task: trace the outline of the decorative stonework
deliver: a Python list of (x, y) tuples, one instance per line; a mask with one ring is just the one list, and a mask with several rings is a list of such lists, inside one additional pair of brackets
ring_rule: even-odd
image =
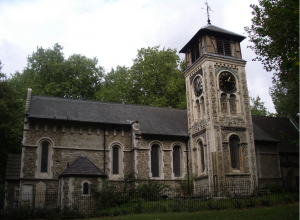
[(242, 150), (243, 159), (243, 163), (244, 173), (249, 173), (250, 171), (249, 167), (248, 152), (248, 145), (246, 144), (241, 144)]
[(245, 127), (245, 121), (243, 119), (234, 117), (233, 117), (224, 116), (219, 118), (220, 124), (222, 126), (226, 126), (241, 127)]
[(213, 66), (211, 65), (209, 65), (209, 73), (210, 85), (211, 89), (210, 90), (211, 95), (212, 111), (212, 115), (215, 123), (216, 121), (217, 123), (217, 117), (218, 115), (217, 110), (217, 106), (216, 89), (216, 81), (215, 77), (213, 73)]
[(194, 134), (202, 130), (206, 127), (206, 119), (201, 119), (203, 120), (199, 120), (199, 122), (196, 122), (192, 127), (192, 133)]
[(240, 142), (243, 143), (247, 141), (246, 136), (246, 132), (244, 130), (238, 129), (231, 129), (229, 128), (225, 130), (223, 128), (222, 133), (222, 142), (228, 142), (228, 139), (229, 135), (234, 133), (235, 134), (240, 138)]
[(236, 65), (228, 63), (229, 62), (225, 63), (217, 62), (215, 64), (215, 70), (216, 68), (215, 74), (217, 75), (220, 71), (225, 70), (229, 71), (236, 75), (237, 77), (238, 78), (239, 78), (237, 73), (238, 71), (238, 69)]
[(194, 172), (196, 175), (197, 177), (199, 174), (198, 159), (197, 143), (198, 142), (193, 142), (195, 143), (194, 146), (195, 146), (193, 150), (194, 160), (194, 170), (195, 168)]

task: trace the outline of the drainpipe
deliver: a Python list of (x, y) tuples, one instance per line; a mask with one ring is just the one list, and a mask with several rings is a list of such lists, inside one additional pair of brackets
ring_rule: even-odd
[[(188, 183), (188, 187), (190, 185), (189, 180), (189, 176), (190, 178), (189, 173), (189, 159), (188, 154), (189, 156), (188, 146), (189, 136), (186, 136), (186, 142), (185, 140), (186, 144), (186, 148), (187, 158), (186, 156), (187, 160), (187, 169)], [(190, 189), (188, 190), (189, 192), (188, 193), (190, 194)]]
[(103, 140), (104, 144), (103, 142), (104, 146), (104, 150), (103, 157), (104, 162), (103, 160), (104, 166), (104, 174), (106, 174), (106, 170), (105, 172), (106, 168), (106, 166), (105, 162), (106, 158), (105, 151), (105, 138), (106, 128), (104, 128), (104, 133), (103, 137), (104, 139)]

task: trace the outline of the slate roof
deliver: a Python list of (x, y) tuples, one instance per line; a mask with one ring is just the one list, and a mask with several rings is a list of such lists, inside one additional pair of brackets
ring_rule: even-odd
[[(288, 140), (287, 140), (281, 135), (283, 134), (287, 134), (290, 136), (291, 140), (299, 140), (299, 133), (295, 127), (291, 122), (290, 119), (286, 118), (271, 117), (263, 116), (252, 115), (252, 121), (261, 129), (271, 137), (280, 141), (278, 144), (280, 152), (284, 152), (288, 153), (299, 152), (299, 148), (292, 147)], [(295, 124), (297, 125), (299, 129), (299, 125)], [(255, 139), (256, 141), (256, 136)]]
[[(72, 121), (87, 122), (109, 124), (131, 125), (134, 120), (138, 120), (140, 123), (140, 129), (143, 134), (171, 135), (176, 136), (188, 136), (188, 126), (187, 113), (186, 109), (178, 109), (170, 108), (135, 105), (89, 101), (51, 97), (37, 96), (32, 96), (30, 106), (28, 118), (36, 118), (55, 119)], [(294, 152), (298, 150), (291, 147), (287, 140), (280, 136), (283, 133), (289, 134), (293, 140), (297, 140), (299, 137), (299, 133), (289, 120), (286, 118), (278, 118), (263, 116), (257, 116), (253, 115), (252, 117), (255, 141), (268, 141), (275, 142), (279, 141), (279, 147), (282, 152)]]
[(19, 180), (20, 176), (21, 164), (21, 154), (9, 154), (7, 160), (7, 165), (6, 169), (5, 178), (7, 180)]
[(186, 109), (179, 109), (159, 107), (114, 103), (110, 103), (93, 101), (87, 101), (71, 99), (39, 96), (32, 96), (30, 106), (28, 117), (33, 118), (56, 119), (74, 121), (100, 123), (109, 124), (130, 125), (133, 121), (138, 120), (140, 123), (140, 131), (144, 134), (172, 135), (177, 136), (188, 136), (188, 126), (187, 113)]
[(240, 42), (246, 38), (245, 36), (232, 32), (216, 26), (209, 24), (208, 25), (201, 27), (199, 30), (192, 38), (179, 52), (180, 53), (184, 53), (188, 50), (188, 46), (190, 43), (195, 41), (198, 37), (206, 32), (213, 32), (231, 36), (234, 37)]
[(255, 141), (264, 141), (279, 142), (279, 140), (277, 140), (271, 137), (259, 127), (253, 122), (254, 137)]
[(103, 171), (102, 171), (87, 158), (85, 156), (81, 155), (66, 169), (61, 173), (59, 177), (64, 176), (106, 176)]

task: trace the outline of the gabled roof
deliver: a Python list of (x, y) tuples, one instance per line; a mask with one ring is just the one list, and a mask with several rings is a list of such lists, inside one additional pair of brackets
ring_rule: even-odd
[(66, 169), (61, 173), (59, 177), (64, 176), (101, 176), (105, 177), (106, 176), (103, 171), (102, 171), (87, 158), (85, 156), (81, 155)]
[(184, 53), (189, 49), (188, 46), (191, 43), (195, 41), (198, 37), (206, 32), (213, 32), (229, 36), (231, 36), (235, 38), (240, 42), (246, 38), (245, 36), (232, 32), (216, 26), (209, 24), (208, 24), (205, 26), (200, 28), (199, 30), (192, 38), (179, 52), (180, 53)]
[(87, 101), (54, 97), (32, 96), (30, 106), (29, 113), (27, 117), (32, 118), (54, 119), (74, 121), (110, 124), (128, 125), (129, 126), (137, 119), (140, 123), (140, 131), (144, 134), (173, 135), (176, 136), (188, 136), (188, 126), (187, 113), (186, 109), (181, 109), (135, 105), (115, 103), (110, 103), (94, 101)]
[(8, 154), (6, 170), (5, 177), (6, 180), (19, 180), (20, 176), (21, 164), (21, 154)]
[(279, 142), (279, 140), (277, 140), (271, 137), (259, 127), (253, 122), (254, 137), (255, 141), (266, 141), (275, 142)]
[[(280, 141), (278, 144), (280, 153), (281, 152), (299, 152), (299, 148), (295, 147), (292, 146), (289, 141), (285, 137), (284, 139), (284, 134), (288, 135), (289, 136), (291, 140), (299, 140), (299, 133), (295, 127), (290, 120), (291, 119), (286, 118), (270, 117), (266, 116), (262, 116), (252, 115), (252, 121), (261, 129), (271, 137)], [(295, 125), (299, 127), (299, 125), (295, 124)], [(256, 141), (256, 136), (255, 139)]]

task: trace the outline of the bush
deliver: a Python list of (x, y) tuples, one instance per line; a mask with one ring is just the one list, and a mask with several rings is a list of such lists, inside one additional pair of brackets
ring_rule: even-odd
[(139, 197), (149, 201), (157, 201), (161, 199), (163, 194), (165, 194), (170, 188), (169, 186), (159, 181), (151, 180), (149, 179), (146, 183), (139, 185), (136, 190)]

